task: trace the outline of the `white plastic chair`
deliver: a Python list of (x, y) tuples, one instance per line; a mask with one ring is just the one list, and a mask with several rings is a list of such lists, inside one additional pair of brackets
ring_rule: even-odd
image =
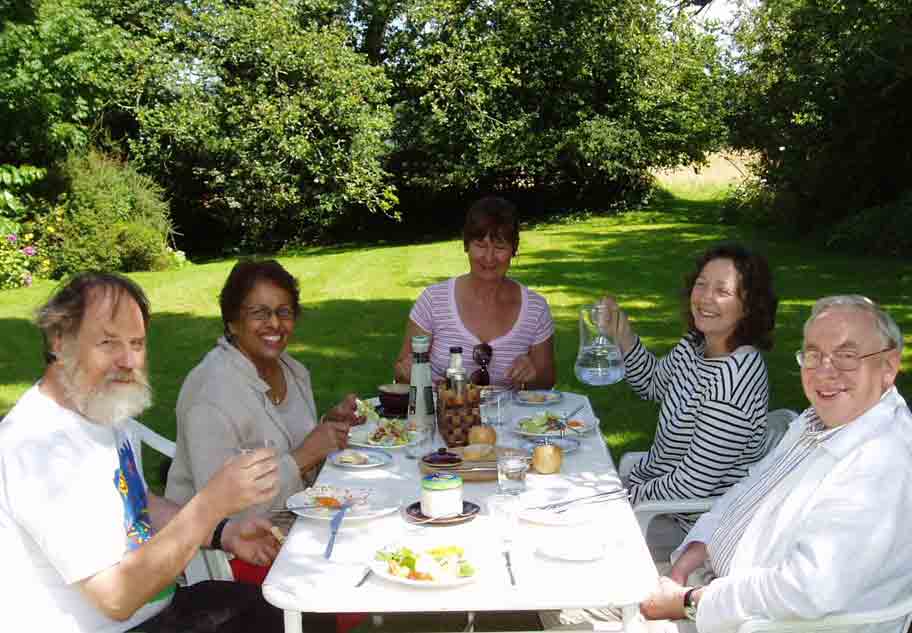
[(814, 620), (794, 620), (774, 621), (762, 619), (751, 619), (742, 624), (738, 629), (738, 633), (805, 633), (817, 631), (831, 633), (852, 629), (856, 631), (863, 625), (887, 622), (904, 617), (904, 623), (900, 631), (907, 631), (912, 621), (912, 595), (905, 597), (898, 602), (888, 607), (881, 609), (829, 616)]
[[(190, 562), (184, 572), (184, 580), (186, 585), (191, 585), (204, 580), (218, 580), (233, 581), (234, 577), (226, 554), (219, 550), (210, 550), (200, 549), (197, 554)], [(169, 458), (174, 458), (176, 448), (175, 443), (135, 420), (131, 424), (131, 430), (138, 436), (142, 443), (146, 445)], [(140, 454), (140, 470), (142, 467), (142, 458)]]
[[(689, 514), (707, 512), (712, 506), (713, 498), (662, 500), (641, 502), (634, 507), (634, 512), (645, 539), (651, 522), (658, 516), (669, 514)], [(779, 442), (784, 435), (791, 421), (797, 417), (797, 413), (788, 409), (778, 409), (768, 413), (767, 420), (767, 430), (764, 440), (762, 452), (763, 457), (769, 453)], [(619, 463), (618, 472), (621, 478), (626, 481), (631, 469), (647, 453), (643, 452), (630, 452), (623, 455)]]

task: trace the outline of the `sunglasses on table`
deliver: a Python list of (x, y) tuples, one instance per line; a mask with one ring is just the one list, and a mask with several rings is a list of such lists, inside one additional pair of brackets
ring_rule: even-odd
[(473, 348), (473, 359), (479, 366), (470, 376), (471, 383), (480, 386), (489, 386), (491, 381), (488, 367), (492, 359), (493, 353), (492, 347), (486, 343), (480, 343)]

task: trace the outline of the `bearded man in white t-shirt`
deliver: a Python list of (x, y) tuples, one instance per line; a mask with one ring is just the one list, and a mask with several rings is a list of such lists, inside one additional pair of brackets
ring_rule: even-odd
[(0, 425), (0, 582), (0, 631), (125, 632), (142, 623), (142, 631), (207, 631), (282, 630), (282, 613), (264, 602), (257, 586), (212, 581), (175, 589), (175, 580), (200, 547), (216, 546), (259, 565), (270, 562), (279, 548), (266, 519), (224, 520), (255, 504), (268, 502), (277, 491), (278, 475), (275, 454), (265, 449), (229, 460), (203, 490), (182, 507), (148, 492), (140, 470), (139, 444), (131, 432), (132, 419), (151, 403), (145, 360), (150, 305), (139, 286), (119, 275), (88, 273), (76, 276), (39, 310), (37, 321), (44, 337), (47, 368), (41, 380), (26, 392)]

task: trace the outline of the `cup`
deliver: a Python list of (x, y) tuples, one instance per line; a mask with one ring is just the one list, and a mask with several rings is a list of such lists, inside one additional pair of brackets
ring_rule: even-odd
[(275, 441), (268, 439), (255, 439), (242, 442), (234, 449), (236, 454), (240, 455), (244, 455), (252, 453), (257, 450), (266, 448), (275, 450), (276, 446)]
[(493, 426), (499, 426), (503, 424), (503, 415), (506, 404), (506, 400), (505, 396), (508, 391), (502, 387), (489, 386), (484, 387), (480, 390), (479, 411), (482, 424)]
[(493, 529), (507, 546), (511, 543), (518, 529), (520, 506), (520, 500), (516, 495), (508, 494), (495, 494), (488, 498), (487, 503), (488, 512), (493, 522)]
[(511, 454), (502, 454), (498, 456), (497, 464), (499, 493), (513, 495), (518, 495), (525, 491), (526, 487), (525, 479), (529, 466), (527, 458), (521, 455)]
[(433, 427), (420, 427), (413, 432), (411, 436), (411, 440), (405, 447), (405, 454), (408, 459), (417, 459), (422, 457), (431, 452), (433, 445)]

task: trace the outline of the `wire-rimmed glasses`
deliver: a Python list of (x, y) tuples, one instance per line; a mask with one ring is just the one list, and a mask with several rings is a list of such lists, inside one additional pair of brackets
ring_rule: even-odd
[(801, 350), (797, 351), (795, 356), (799, 367), (809, 370), (814, 370), (821, 367), (825, 358), (829, 358), (832, 367), (840, 371), (848, 372), (857, 370), (860, 366), (862, 360), (894, 349), (893, 347), (888, 347), (883, 349), (863, 355), (859, 355), (853, 351), (837, 351), (831, 354), (824, 353), (817, 350)]

